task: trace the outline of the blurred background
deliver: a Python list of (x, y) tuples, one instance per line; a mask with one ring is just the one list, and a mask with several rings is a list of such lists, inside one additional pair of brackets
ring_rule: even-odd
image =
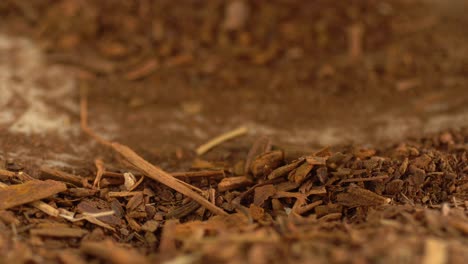
[[(40, 145), (56, 154), (39, 154), (51, 158), (73, 159), (60, 153), (84, 153), (89, 147), (79, 135), (78, 117), (78, 91), (81, 82), (89, 86), (90, 125), (104, 136), (130, 145), (151, 160), (181, 148), (191, 150), (212, 137), (242, 125), (249, 126), (249, 136), (245, 142), (260, 135), (271, 136), (277, 143), (306, 149), (339, 144), (385, 145), (410, 136), (418, 136), (450, 128), (468, 125), (468, 26), (466, 1), (408, 0), (307, 1), (297, 0), (250, 0), (212, 1), (190, 0), (178, 1), (162, 0), (118, 1), (66, 0), (56, 1), (43, 0), (28, 1), (2, 0), (0, 4), (0, 76), (1, 84), (0, 145), (13, 156), (22, 145), (26, 150), (32, 145)], [(230, 148), (244, 146), (243, 141)]]

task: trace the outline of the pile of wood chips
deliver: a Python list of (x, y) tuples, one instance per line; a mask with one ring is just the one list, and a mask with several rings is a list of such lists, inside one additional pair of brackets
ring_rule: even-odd
[(379, 150), (348, 147), (337, 149), (328, 148), (298, 157), (292, 157), (263, 137), (254, 142), (245, 159), (230, 167), (218, 168), (208, 161), (197, 158), (192, 166), (204, 169), (168, 174), (174, 181), (195, 192), (211, 206), (174, 191), (175, 187), (170, 183), (161, 184), (144, 171), (132, 169), (107, 170), (104, 161), (96, 160), (96, 175), (75, 175), (55, 168), (41, 167), (37, 178), (30, 176), (14, 163), (7, 163), (0, 171), (0, 253), (8, 263), (59, 261), (63, 263), (85, 263), (92, 260), (101, 260), (113, 263), (150, 263), (154, 261), (173, 261), (184, 263), (215, 261), (231, 263), (244, 262), (261, 263), (311, 260), (344, 262), (381, 260), (385, 262), (426, 260), (431, 264), (437, 258), (454, 263), (462, 263), (468, 253), (466, 249), (468, 230), (468, 187), (467, 132), (463, 131), (445, 133)]

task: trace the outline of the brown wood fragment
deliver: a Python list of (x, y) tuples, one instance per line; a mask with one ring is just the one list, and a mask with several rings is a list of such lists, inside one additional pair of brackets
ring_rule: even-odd
[(322, 184), (326, 183), (328, 179), (328, 171), (327, 167), (321, 167), (317, 169), (316, 172), (317, 177)]
[(235, 189), (242, 187), (248, 186), (253, 184), (252, 180), (245, 176), (239, 176), (235, 177), (231, 177), (225, 178), (218, 184), (218, 192), (222, 192)]
[(306, 157), (306, 161), (308, 164), (315, 165), (326, 165), (326, 163), (328, 159), (328, 157), (312, 156), (308, 156)]
[(288, 180), (293, 181), (291, 182), (299, 183), (303, 182), (307, 177), (313, 168), (315, 166), (311, 164), (307, 162), (308, 163), (304, 163), (297, 168), (290, 172), (288, 176)]
[(133, 230), (137, 232), (141, 231), (141, 225), (133, 218), (129, 216), (131, 215), (127, 214), (125, 217), (125, 218), (127, 221), (129, 227)]
[(284, 181), (286, 182), (282, 182), (276, 185), (275, 184), (275, 188), (278, 190), (276, 191), (290, 191), (299, 187), (300, 185), (300, 184), (288, 181)]
[(276, 193), (277, 190), (276, 189), (272, 184), (267, 184), (269, 185), (266, 185), (255, 188), (254, 195), (254, 200), (253, 204), (254, 204), (261, 207), (262, 205), (263, 207), (264, 202)]
[(43, 165), (40, 169), (41, 173), (41, 179), (48, 179), (67, 182), (77, 186), (83, 186), (83, 178), (63, 171), (56, 169), (51, 168), (44, 166)]
[(109, 263), (118, 264), (125, 264), (129, 263), (140, 264), (146, 264), (150, 262), (147, 259), (134, 250), (124, 248), (115, 244), (115, 243), (109, 240), (103, 240), (105, 241), (96, 242), (86, 241), (82, 242), (80, 248), (81, 252), (94, 256)]
[(381, 196), (369, 190), (358, 187), (350, 187), (345, 192), (337, 194), (337, 203), (346, 206), (350, 207), (367, 206), (373, 206), (382, 205), (390, 203), (391, 199)]
[(384, 180), (382, 179), (386, 179), (390, 176), (386, 175), (380, 175), (382, 176), (378, 176), (363, 178), (356, 178), (344, 179), (339, 182), (341, 183), (360, 182), (375, 181)]
[(138, 192), (137, 194), (131, 197), (128, 201), (126, 205), (127, 211), (132, 211), (138, 209), (143, 206), (144, 206), (144, 196), (142, 192)]
[(306, 160), (303, 158), (299, 158), (299, 159), (293, 162), (283, 166), (277, 168), (270, 173), (267, 178), (270, 180), (273, 179), (279, 178), (287, 175), (293, 170), (303, 163)]
[(191, 201), (175, 209), (168, 212), (165, 217), (168, 219), (172, 218), (179, 219), (188, 215), (193, 212), (199, 208), (200, 208), (200, 205), (196, 202), (192, 200)]
[(306, 193), (307, 196), (314, 195), (322, 195), (327, 194), (327, 191), (325, 186), (316, 186), (318, 187), (313, 187), (308, 191)]
[(31, 229), (29, 234), (34, 235), (52, 237), (62, 238), (67, 237), (82, 237), (87, 234), (88, 234), (88, 231), (83, 229), (78, 228), (60, 227), (52, 227), (48, 228), (43, 228)]
[(262, 136), (261, 136), (254, 142), (247, 155), (244, 165), (244, 172), (242, 173), (249, 174), (250, 172), (250, 166), (253, 161), (257, 156), (262, 154), (271, 150), (271, 141), (268, 137)]
[(144, 62), (140, 65), (139, 65), (134, 69), (128, 72), (124, 75), (125, 79), (130, 80), (128, 81), (133, 81), (145, 78), (146, 77), (153, 73), (159, 66), (159, 62), (154, 58), (153, 58)]
[(300, 215), (302, 215), (308, 212), (318, 206), (322, 204), (324, 202), (320, 200), (318, 201), (312, 202), (312, 203), (300, 206), (296, 207), (298, 208), (293, 208), (295, 209), (294, 212)]
[(301, 199), (305, 200), (307, 197), (308, 196), (297, 192), (292, 192), (278, 191), (271, 197), (276, 198), (292, 198)]
[(67, 192), (70, 196), (77, 197), (81, 197), (79, 198), (93, 196), (99, 191), (97, 190), (90, 189), (84, 188), (69, 188)]
[(284, 161), (284, 155), (283, 151), (279, 150), (273, 150), (275, 151), (270, 151), (263, 154), (259, 156), (252, 162), (250, 166), (250, 170), (252, 173), (254, 177), (261, 177), (269, 175), (273, 170), (281, 166)]
[(315, 212), (318, 218), (320, 218), (326, 215), (331, 214), (337, 213), (341, 213), (343, 209), (343, 206), (339, 204), (328, 204), (326, 205), (319, 205), (315, 207)]
[(124, 191), (120, 192), (110, 192), (106, 195), (111, 198), (118, 197), (125, 197), (134, 196), (142, 192), (138, 191), (133, 191), (131, 192), (127, 191)]
[(264, 209), (260, 207), (255, 205), (256, 204), (251, 204), (248, 210), (250, 215), (254, 221), (255, 220), (258, 221), (263, 219), (265, 215), (265, 213)]
[(173, 176), (177, 178), (185, 178), (183, 177), (192, 178), (207, 177), (211, 178), (215, 178), (219, 177), (223, 178), (225, 177), (225, 173), (224, 170), (204, 170), (200, 171), (196, 171), (180, 172), (175, 172), (169, 173)]
[(20, 205), (40, 200), (54, 195), (60, 192), (66, 191), (68, 189), (64, 183), (50, 180), (44, 181), (29, 181), (25, 183), (21, 184), (8, 186), (4, 188), (0, 188), (0, 210), (14, 207)]

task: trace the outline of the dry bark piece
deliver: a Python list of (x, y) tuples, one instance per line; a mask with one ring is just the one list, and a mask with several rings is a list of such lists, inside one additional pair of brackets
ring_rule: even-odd
[(202, 177), (217, 178), (224, 178), (225, 176), (225, 171), (223, 170), (203, 170), (201, 171), (197, 171), (179, 172), (175, 172), (169, 173), (173, 176), (177, 178), (181, 178), (185, 177), (190, 178), (198, 178)]
[(299, 214), (297, 215), (302, 215), (308, 212), (318, 206), (322, 204), (324, 202), (320, 200), (313, 202), (309, 204), (298, 206), (297, 208), (293, 208), (295, 213)]
[(254, 177), (261, 177), (269, 175), (273, 170), (279, 167), (280, 167), (284, 160), (284, 155), (283, 151), (279, 150), (275, 150), (273, 151), (267, 152), (257, 157), (252, 163), (250, 167), (250, 169)]
[(293, 170), (303, 163), (306, 160), (303, 158), (301, 158), (291, 163), (277, 168), (270, 173), (267, 178), (270, 180), (282, 177), (287, 175)]
[(341, 213), (343, 209), (342, 205), (338, 204), (328, 204), (326, 205), (319, 205), (315, 207), (315, 212), (317, 216), (317, 218), (320, 218), (326, 215), (330, 214)]
[(131, 192), (125, 191), (121, 191), (123, 192), (108, 192), (107, 195), (109, 198), (120, 197), (125, 197), (134, 196), (142, 192), (140, 191), (135, 191)]
[(307, 162), (301, 165), (290, 173), (288, 176), (288, 179), (293, 182), (298, 183), (300, 183), (304, 181), (307, 177), (313, 168), (315, 166)]
[(326, 165), (326, 163), (329, 157), (313, 156), (307, 156), (306, 158), (306, 162), (311, 165), (318, 165), (323, 166), (321, 165)]
[(134, 250), (127, 249), (116, 245), (115, 243), (109, 240), (103, 240), (105, 241), (96, 242), (86, 241), (81, 243), (80, 249), (83, 253), (91, 255), (101, 259), (107, 262), (115, 264), (125, 264), (129, 263), (142, 264), (146, 264), (150, 262), (147, 259)]
[(41, 179), (49, 179), (53, 180), (62, 181), (73, 184), (77, 186), (83, 186), (83, 178), (63, 171), (56, 169), (51, 168), (44, 166), (43, 165), (40, 169), (41, 173)]
[(400, 174), (400, 176), (405, 174), (408, 166), (409, 164), (409, 159), (406, 157), (403, 161), (398, 170)]
[(390, 176), (386, 175), (381, 175), (379, 176), (370, 177), (364, 178), (354, 178), (344, 179), (340, 181), (340, 183), (344, 183), (359, 182), (377, 181), (382, 181), (380, 180), (386, 179)]
[(249, 151), (244, 165), (244, 173), (249, 175), (250, 171), (250, 166), (253, 161), (257, 156), (262, 154), (271, 150), (271, 141), (268, 137), (262, 136), (257, 139), (252, 146)]
[(98, 191), (98, 190), (83, 188), (69, 188), (67, 192), (67, 194), (71, 196), (80, 198), (85, 197), (94, 196)]
[(426, 154), (424, 154), (420, 156), (411, 161), (410, 163), (418, 168), (423, 169), (423, 170), (427, 168), (427, 166), (431, 163), (432, 159), (431, 157)]
[(327, 190), (325, 186), (315, 186), (317, 187), (313, 187), (305, 193), (307, 196), (314, 195), (323, 195), (327, 194)]
[(38, 181), (29, 181), (25, 183), (21, 184), (8, 186), (0, 189), (0, 210), (6, 209), (36, 201), (52, 196), (60, 192), (64, 192), (68, 189), (64, 183), (51, 180), (42, 181), (36, 180)]
[(261, 207), (262, 205), (263, 207), (264, 202), (276, 193), (277, 190), (276, 189), (272, 184), (267, 184), (269, 185), (266, 185), (255, 188), (254, 193), (254, 200), (253, 204), (254, 204)]
[(278, 190), (276, 191), (290, 191), (299, 187), (300, 185), (300, 184), (288, 181), (284, 181), (286, 182), (282, 182), (276, 185), (275, 184), (275, 188)]
[(48, 228), (43, 228), (31, 229), (29, 234), (34, 235), (52, 237), (61, 238), (70, 237), (75, 237), (77, 238), (82, 237), (87, 234), (88, 234), (88, 231), (80, 228), (60, 227), (52, 227)]
[(248, 210), (250, 215), (254, 221), (255, 220), (258, 221), (263, 219), (265, 215), (265, 213), (264, 209), (254, 204), (251, 204)]
[(358, 187), (350, 187), (344, 192), (338, 194), (336, 200), (339, 204), (350, 207), (369, 206), (373, 206), (382, 205), (390, 203), (391, 199), (381, 196), (369, 190)]
[(168, 219), (172, 218), (179, 219), (188, 215), (193, 212), (199, 208), (200, 208), (200, 205), (196, 202), (192, 200), (189, 202), (179, 207), (174, 210), (168, 212), (165, 217)]
[(240, 176), (236, 177), (232, 177), (224, 178), (218, 185), (218, 192), (222, 192), (235, 189), (242, 187), (248, 186), (253, 184), (252, 180), (245, 176)]
[(144, 208), (144, 196), (142, 192), (138, 192), (137, 194), (131, 197), (127, 203), (126, 207), (128, 212), (130, 212), (139, 209), (143, 206)]
[(386, 184), (385, 189), (386, 193), (393, 195), (397, 194), (401, 192), (404, 184), (404, 181), (399, 179), (396, 179)]
[(326, 183), (328, 179), (328, 171), (327, 167), (321, 167), (317, 169), (316, 174), (317, 172), (317, 177), (322, 184)]

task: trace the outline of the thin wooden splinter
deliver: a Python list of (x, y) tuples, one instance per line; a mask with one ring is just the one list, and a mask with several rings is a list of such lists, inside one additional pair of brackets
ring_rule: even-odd
[(204, 207), (216, 214), (221, 215), (227, 215), (227, 213), (222, 209), (211, 203), (202, 196), (192, 190), (195, 189), (199, 189), (195, 187), (176, 179), (171, 175), (159, 168), (153, 165), (141, 157), (130, 148), (122, 144), (115, 142), (111, 142), (104, 139), (98, 135), (88, 127), (87, 110), (87, 101), (85, 88), (83, 87), (81, 95), (80, 113), (81, 121), (81, 127), (83, 131), (103, 145), (108, 146), (121, 155), (131, 164), (141, 172), (148, 177), (161, 183), (169, 187), (194, 200)]
[(222, 134), (217, 137), (216, 137), (204, 144), (200, 146), (195, 150), (198, 155), (202, 155), (211, 149), (220, 144), (233, 138), (238, 137), (247, 133), (248, 131), (247, 127), (243, 126), (226, 133)]
[(95, 159), (95, 165), (97, 170), (96, 175), (96, 177), (94, 181), (93, 186), (95, 188), (100, 188), (100, 182), (102, 178), (103, 174), (105, 170), (103, 161), (100, 159)]

